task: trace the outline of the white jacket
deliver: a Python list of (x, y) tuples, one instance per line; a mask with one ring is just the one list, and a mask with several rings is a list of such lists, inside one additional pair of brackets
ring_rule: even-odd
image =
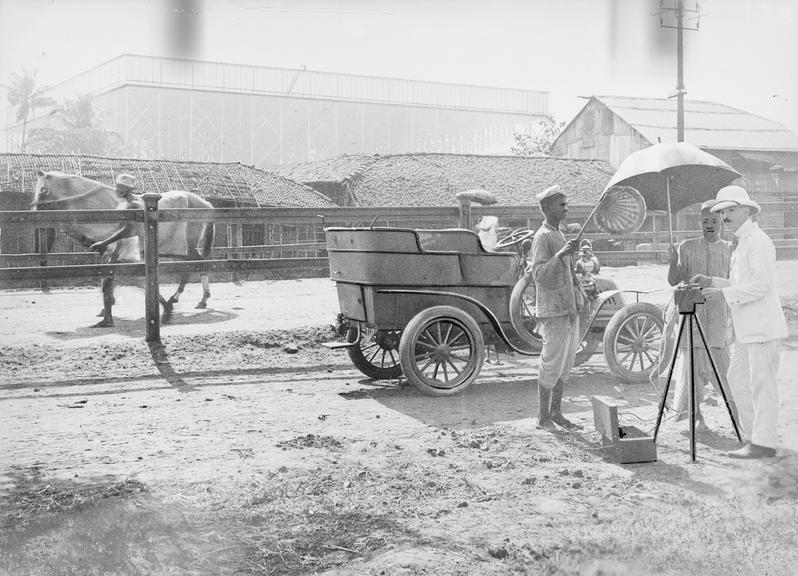
[(729, 309), (735, 341), (743, 343), (751, 343), (764, 342), (787, 337), (788, 333), (786, 322), (775, 287), (775, 274), (776, 254), (773, 242), (759, 227), (757, 223), (747, 219), (736, 232), (738, 245), (731, 255), (729, 279), (713, 278), (712, 285), (722, 287), (722, 292)]

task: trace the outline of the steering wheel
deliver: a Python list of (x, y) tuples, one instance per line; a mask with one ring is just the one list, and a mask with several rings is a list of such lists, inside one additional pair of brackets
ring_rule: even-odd
[(496, 248), (505, 248), (517, 245), (525, 240), (534, 237), (534, 231), (524, 228), (518, 228), (513, 230), (506, 236), (497, 242)]

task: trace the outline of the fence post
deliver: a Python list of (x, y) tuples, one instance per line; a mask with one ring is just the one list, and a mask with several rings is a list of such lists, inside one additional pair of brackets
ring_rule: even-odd
[[(40, 266), (45, 268), (48, 264), (49, 236), (49, 229), (45, 228), (37, 228), (37, 242), (39, 250), (40, 260)], [(40, 288), (43, 293), (49, 293), (49, 286), (47, 280), (42, 279), (40, 283)]]
[(460, 228), (471, 230), (471, 198), (465, 195), (462, 196), (458, 194), (457, 197), (459, 202), (458, 211), (458, 224)]
[(144, 211), (145, 237), (144, 247), (145, 261), (145, 306), (146, 342), (160, 341), (160, 337), (158, 265), (159, 261), (158, 248), (158, 202), (162, 196), (158, 193), (148, 193), (142, 195), (145, 206)]

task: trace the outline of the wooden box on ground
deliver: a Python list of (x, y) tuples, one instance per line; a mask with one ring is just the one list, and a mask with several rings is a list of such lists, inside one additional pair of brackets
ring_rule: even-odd
[(610, 458), (622, 464), (648, 462), (657, 461), (656, 448), (653, 438), (634, 426), (618, 426), (618, 408), (616, 403), (609, 397), (591, 396), (595, 426), (602, 438), (603, 452)]

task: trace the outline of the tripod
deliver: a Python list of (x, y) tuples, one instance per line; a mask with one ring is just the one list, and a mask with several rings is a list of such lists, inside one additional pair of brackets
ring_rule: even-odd
[(699, 319), (695, 314), (695, 305), (705, 303), (704, 296), (696, 289), (687, 287), (678, 289), (676, 298), (680, 318), (674, 352), (670, 364), (666, 383), (659, 406), (658, 416), (653, 435), (653, 441), (656, 442), (657, 435), (661, 422), (668, 392), (685, 326), (689, 327), (688, 333), (689, 355), (689, 386), (690, 392), (689, 409), (691, 458), (694, 463), (696, 458), (695, 425), (695, 414), (697, 410), (696, 399), (694, 354), (693, 345), (693, 325), (697, 327), (701, 340), (731, 419), (732, 424), (738, 441), (742, 441), (737, 423), (726, 393), (724, 383), (721, 379), (706, 339)]

